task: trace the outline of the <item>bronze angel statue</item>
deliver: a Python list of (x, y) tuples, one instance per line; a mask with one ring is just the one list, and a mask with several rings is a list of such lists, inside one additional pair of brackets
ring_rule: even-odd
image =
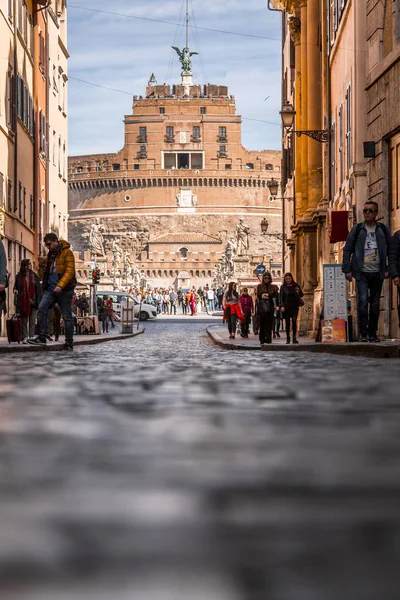
[(185, 73), (191, 73), (191, 58), (193, 55), (197, 55), (200, 53), (196, 52), (190, 52), (189, 48), (185, 47), (182, 51), (177, 47), (172, 47), (177, 53), (181, 62), (184, 74)]

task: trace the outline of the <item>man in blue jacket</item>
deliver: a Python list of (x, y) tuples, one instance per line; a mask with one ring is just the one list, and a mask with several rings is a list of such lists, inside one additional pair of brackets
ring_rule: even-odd
[(343, 265), (342, 269), (348, 281), (356, 280), (358, 299), (358, 322), (360, 341), (365, 342), (369, 341), (376, 342), (380, 341), (376, 334), (378, 327), (380, 298), (384, 279), (388, 277), (388, 245), (390, 238), (390, 233), (387, 226), (376, 221), (378, 213), (378, 204), (372, 200), (366, 202), (363, 210), (364, 222), (353, 227), (348, 236), (343, 253)]

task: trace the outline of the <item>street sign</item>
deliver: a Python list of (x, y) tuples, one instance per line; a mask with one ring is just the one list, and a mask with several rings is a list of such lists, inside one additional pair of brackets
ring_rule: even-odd
[(266, 269), (265, 265), (261, 264), (259, 264), (254, 270), (254, 274), (261, 275), (263, 275), (266, 271)]

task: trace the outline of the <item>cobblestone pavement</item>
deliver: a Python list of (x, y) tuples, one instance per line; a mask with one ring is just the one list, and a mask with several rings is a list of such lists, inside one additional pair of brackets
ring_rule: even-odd
[(10, 355), (1, 356), (0, 385), (1, 470), (0, 507), (0, 586), (2, 600), (387, 600), (399, 598), (400, 530), (400, 365), (397, 361), (364, 359), (322, 355), (231, 352), (216, 348), (205, 334), (205, 323), (176, 321), (148, 323), (144, 336), (107, 345), (77, 348), (73, 353)]

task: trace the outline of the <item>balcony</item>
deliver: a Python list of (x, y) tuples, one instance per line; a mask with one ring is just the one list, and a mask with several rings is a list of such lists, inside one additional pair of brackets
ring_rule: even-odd
[(227, 136), (218, 136), (217, 138), (217, 142), (220, 143), (227, 143), (228, 141), (228, 140)]
[(194, 143), (201, 143), (202, 139), (200, 136), (193, 136), (192, 134), (191, 138), (191, 142)]
[(228, 155), (227, 151), (218, 151), (217, 156), (219, 158), (227, 158), (228, 156)]
[(164, 139), (165, 143), (175, 143), (175, 135), (171, 136), (165, 135)]
[(139, 135), (137, 139), (137, 143), (142, 143), (140, 144), (147, 143), (147, 136), (141, 136)]
[(138, 154), (138, 158), (141, 159), (147, 159), (147, 151), (139, 151)]

